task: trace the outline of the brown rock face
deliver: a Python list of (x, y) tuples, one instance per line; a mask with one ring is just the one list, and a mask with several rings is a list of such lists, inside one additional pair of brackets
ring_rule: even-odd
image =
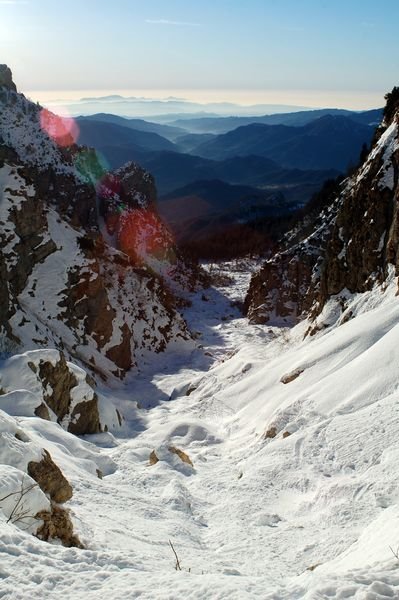
[[(9, 319), (15, 313), (16, 305), (14, 299), (23, 291), (35, 265), (50, 255), (55, 251), (56, 246), (53, 240), (45, 240), (46, 228), (47, 223), (45, 215), (45, 208), (43, 202), (35, 196), (25, 197), (26, 190), (22, 188), (18, 190), (7, 189), (8, 194), (17, 202), (20, 198), (24, 198), (24, 212), (14, 206), (9, 213), (9, 219), (16, 241), (13, 251), (18, 256), (18, 260), (12, 260), (12, 269), (3, 249), (7, 247), (9, 240), (6, 223), (0, 223), (0, 277), (3, 284), (0, 288), (0, 328), (4, 327), (6, 331), (9, 330)], [(10, 149), (0, 146), (0, 169), (6, 160), (11, 162), (17, 159)]]
[(305, 253), (297, 254), (297, 249), (293, 251), (287, 251), (267, 262), (257, 276), (253, 277), (245, 300), (244, 307), (250, 322), (263, 324), (268, 322), (271, 318), (276, 317), (288, 323), (292, 323), (303, 312), (309, 308), (308, 290), (311, 284), (312, 272), (314, 264), (314, 256)]
[[(99, 265), (93, 260), (91, 267), (91, 272), (87, 272), (82, 275), (79, 268), (71, 269), (68, 273), (68, 284), (64, 291), (64, 298), (59, 304), (60, 307), (65, 309), (63, 316), (69, 327), (76, 329), (83, 320), (84, 336), (91, 335), (97, 343), (106, 344), (112, 336), (113, 329), (112, 324), (116, 312), (110, 307), (104, 279), (99, 272)], [(97, 275), (93, 279), (93, 274)]]
[[(343, 201), (334, 224), (326, 250), (320, 281), (319, 307), (321, 308), (329, 297), (345, 288), (352, 292), (363, 292), (371, 288), (375, 282), (382, 282), (386, 277), (389, 264), (394, 265), (398, 273), (398, 225), (399, 221), (398, 190), (399, 149), (394, 150), (387, 161), (385, 157), (386, 148), (384, 144), (379, 153), (360, 170), (352, 188), (343, 197)], [(398, 117), (392, 121), (391, 127), (397, 127)], [(387, 178), (387, 170), (392, 171)]]
[(0, 87), (4, 86), (5, 87), (11, 90), (16, 91), (17, 89), (15, 84), (13, 81), (12, 77), (12, 73), (10, 69), (7, 65), (1, 63), (0, 68)]
[(82, 402), (77, 404), (74, 408), (71, 414), (71, 420), (68, 425), (68, 431), (76, 435), (81, 435), (97, 433), (102, 431), (102, 430), (99, 418), (98, 405), (98, 399), (95, 393), (92, 400)]
[(43, 459), (39, 462), (34, 462), (32, 461), (28, 463), (28, 472), (29, 476), (36, 481), (43, 492), (49, 495), (52, 502), (61, 503), (68, 501), (72, 496), (72, 487), (64, 476), (59, 467), (55, 464), (47, 450), (43, 450)]
[(43, 390), (51, 390), (50, 394), (45, 392), (44, 398), (47, 404), (57, 416), (60, 422), (68, 414), (71, 401), (71, 390), (78, 385), (77, 379), (68, 368), (64, 354), (60, 351), (60, 360), (54, 365), (50, 362), (40, 361), (38, 373), (43, 385)]
[(121, 330), (122, 336), (122, 340), (120, 344), (111, 348), (107, 352), (107, 357), (117, 365), (126, 371), (130, 369), (132, 365), (131, 350), (130, 343), (131, 345), (131, 333), (126, 323), (124, 323)]
[(50, 413), (48, 408), (45, 403), (41, 403), (35, 410), (34, 413), (36, 416), (45, 420), (51, 420)]
[[(64, 356), (60, 351), (60, 360), (54, 368), (50, 363), (40, 363), (40, 375), (45, 390), (49, 386), (52, 390), (51, 396), (45, 396), (45, 400), (57, 415), (60, 422), (70, 412), (71, 400), (71, 391), (78, 383), (76, 378), (69, 369)], [(98, 407), (98, 400), (95, 392), (93, 398), (79, 403), (73, 408), (68, 426), (68, 431), (77, 435), (91, 434), (100, 432), (101, 428)]]
[(133, 207), (138, 205), (150, 207), (155, 205), (157, 197), (157, 193), (153, 176), (147, 171), (135, 163), (127, 163), (116, 171), (115, 174), (118, 178), (121, 184), (121, 197)]
[[(101, 431), (100, 419), (98, 409), (98, 398), (94, 392), (92, 399), (88, 399), (78, 403), (71, 410), (72, 398), (72, 391), (78, 384), (78, 380), (68, 366), (64, 354), (60, 351), (59, 359), (54, 365), (49, 361), (40, 360), (37, 371), (37, 375), (43, 386), (44, 394), (43, 394), (46, 405), (42, 404), (35, 411), (37, 415), (43, 418), (50, 418), (46, 404), (57, 416), (58, 423), (62, 423), (66, 416), (68, 419), (68, 431), (73, 434), (80, 435), (97, 433)], [(30, 366), (33, 371), (32, 364)]]

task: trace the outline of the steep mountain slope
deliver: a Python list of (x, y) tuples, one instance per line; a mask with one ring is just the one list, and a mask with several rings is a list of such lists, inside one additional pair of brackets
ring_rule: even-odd
[[(227, 286), (209, 290), (207, 303), (196, 293), (185, 316), (200, 336), (209, 362), (158, 362), (128, 390), (112, 391), (126, 417), (124, 436), (100, 438), (102, 447), (82, 461), (83, 452), (93, 448), (75, 443), (73, 461), (62, 460), (62, 449), (71, 447), (70, 436), (61, 430), (48, 447), (72, 484), (74, 494), (68, 502), (80, 541), (88, 548), (68, 550), (59, 546), (48, 546), (0, 520), (4, 548), (2, 566), (6, 573), (3, 587), (13, 600), (85, 596), (94, 599), (102, 595), (145, 598), (254, 599), (280, 600), (351, 597), (378, 600), (397, 597), (399, 589), (397, 562), (390, 549), (398, 547), (398, 423), (396, 374), (398, 357), (398, 305), (396, 280), (387, 281), (385, 292), (380, 288), (348, 298), (355, 318), (303, 340), (306, 323), (301, 323), (292, 330), (248, 325), (229, 302), (238, 299), (246, 285), (245, 265), (230, 263), (219, 274), (235, 278)], [(43, 431), (34, 420), (21, 417), (16, 425), (9, 417), (8, 428), (29, 436), (31, 445)], [(101, 462), (105, 477), (100, 481), (90, 469)], [(181, 571), (175, 572), (175, 558), (168, 539), (179, 556)], [(179, 449), (192, 463), (184, 462), (170, 448)], [(142, 406), (139, 422), (135, 400)]]
[(253, 124), (236, 129), (198, 146), (194, 149), (196, 154), (217, 160), (221, 160), (237, 156), (256, 155), (272, 159), (284, 167), (304, 169), (321, 169), (334, 168), (338, 170), (345, 171), (350, 163), (356, 164), (363, 144), (369, 144), (374, 132), (374, 127), (357, 123), (346, 117), (326, 115), (302, 127), (291, 127), (284, 125), (275, 125)]
[[(172, 238), (155, 214), (147, 174), (130, 164), (123, 171), (107, 177), (94, 152), (74, 145), (77, 132), (74, 121), (60, 119), (31, 103), (13, 89), (12, 85), (0, 80), (0, 133), (1, 239), (0, 268), (2, 276), (0, 323), (5, 344), (16, 344), (26, 349), (49, 347), (61, 348), (70, 356), (104, 374), (112, 372), (121, 375), (142, 360), (142, 355), (149, 351), (161, 352), (171, 342), (187, 342), (190, 338), (183, 320), (175, 310), (175, 300), (170, 290), (189, 285), (190, 272), (194, 283), (196, 275), (188, 267), (180, 274), (182, 263)], [(99, 215), (99, 209), (108, 217), (110, 204), (117, 208), (119, 217), (114, 225), (114, 237), (106, 232), (107, 225)], [(135, 227), (135, 238), (128, 233)]]
[[(354, 175), (343, 182), (341, 193), (319, 213), (317, 211), (298, 224), (297, 228), (287, 236), (285, 249), (267, 262), (257, 276), (252, 280), (246, 303), (248, 313), (251, 319), (264, 322), (277, 316), (289, 320), (299, 318), (311, 311), (315, 316), (321, 312), (328, 298), (346, 289), (350, 292), (362, 292), (371, 288), (375, 283), (384, 281), (391, 265), (397, 270), (398, 235), (397, 222), (398, 168), (398, 114), (394, 111), (390, 118), (386, 118), (377, 132), (375, 143), (366, 161)], [(350, 319), (344, 300), (342, 306), (343, 318)]]

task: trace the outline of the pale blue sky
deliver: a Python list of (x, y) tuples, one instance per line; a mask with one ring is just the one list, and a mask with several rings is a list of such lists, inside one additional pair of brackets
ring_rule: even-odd
[(272, 100), (289, 103), (312, 96), (324, 98), (346, 98), (372, 105), (399, 81), (399, 43), (398, 38), (399, 2), (394, 0), (191, 0), (25, 0), (0, 0), (0, 61), (10, 64), (20, 90), (143, 90), (152, 89), (191, 92), (191, 97), (201, 96), (201, 90), (210, 90), (221, 99), (239, 99), (240, 94), (256, 101), (273, 96)]

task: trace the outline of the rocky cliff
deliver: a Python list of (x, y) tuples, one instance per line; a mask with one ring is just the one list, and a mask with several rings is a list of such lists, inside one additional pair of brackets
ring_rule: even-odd
[[(328, 299), (343, 292), (348, 293), (363, 292), (384, 281), (392, 267), (398, 275), (398, 260), (399, 188), (398, 184), (399, 152), (399, 102), (395, 88), (392, 93), (387, 95), (388, 102), (383, 123), (378, 129), (370, 152), (364, 162), (354, 174), (342, 182), (339, 192), (319, 211), (314, 212), (298, 222), (295, 228), (285, 236), (279, 252), (269, 259), (252, 279), (245, 303), (248, 317), (253, 322), (264, 323), (269, 322), (292, 323), (309, 315), (314, 318), (321, 313)], [(345, 301), (341, 299), (341, 309), (345, 312)]]
[(161, 352), (171, 343), (191, 344), (191, 338), (184, 321), (176, 309), (177, 295), (181, 297), (185, 289), (198, 285), (199, 273), (179, 253), (170, 234), (158, 217), (155, 206), (156, 192), (152, 177), (132, 162), (115, 173), (108, 173), (94, 150), (77, 146), (78, 132), (76, 123), (71, 119), (56, 116), (17, 93), (9, 68), (3, 65), (0, 69), (0, 239), (0, 336), (3, 349), (57, 348), (73, 359), (106, 376), (111, 373), (121, 376), (139, 363), (147, 352)]

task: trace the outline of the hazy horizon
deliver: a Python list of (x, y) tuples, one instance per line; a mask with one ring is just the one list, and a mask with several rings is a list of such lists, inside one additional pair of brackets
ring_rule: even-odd
[(228, 0), (195, 2), (172, 0), (166, 4), (160, 0), (115, 0), (112, 4), (102, 0), (81, 2), (55, 3), (50, 0), (0, 0), (0, 61), (8, 64), (21, 91), (42, 102), (85, 96), (97, 96), (99, 89), (106, 94), (141, 95), (152, 96), (161, 91), (163, 96), (177, 95), (198, 102), (232, 101), (239, 104), (284, 104), (308, 107), (334, 107), (360, 110), (382, 106), (384, 94), (398, 84), (399, 62), (396, 25), (399, 18), (399, 4), (391, 0), (384, 1), (384, 10), (372, 0), (337, 0), (333, 3), (322, 0), (283, 0), (278, 3), (267, 0), (249, 0), (244, 4)]
[[(66, 112), (73, 112), (88, 98), (99, 100), (108, 96), (121, 96), (124, 100), (133, 99), (149, 103), (157, 101), (167, 102), (175, 101), (191, 103), (201, 105), (205, 108), (217, 104), (231, 104), (250, 109), (264, 106), (275, 107), (287, 107), (288, 111), (305, 109), (336, 108), (354, 110), (367, 110), (384, 106), (384, 93), (359, 93), (355, 95), (337, 91), (325, 91), (321, 93), (315, 90), (227, 90), (147, 89), (82, 89), (80, 90), (21, 90), (25, 95), (49, 108)], [(17, 85), (19, 79), (15, 78)]]

